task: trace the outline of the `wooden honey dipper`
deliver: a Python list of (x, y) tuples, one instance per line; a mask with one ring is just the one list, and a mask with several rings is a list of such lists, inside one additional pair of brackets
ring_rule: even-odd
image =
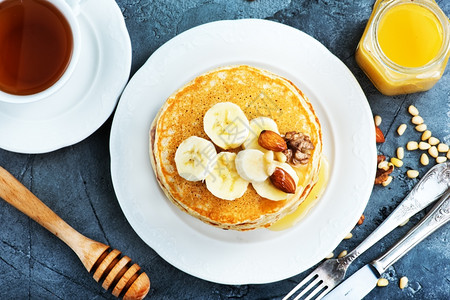
[(136, 264), (131, 264), (131, 259), (126, 256), (120, 257), (121, 252), (115, 249), (111, 251), (109, 246), (86, 237), (74, 229), (58, 216), (6, 170), (0, 166), (0, 197), (13, 206), (28, 216), (55, 235), (70, 247), (78, 256), (88, 271), (92, 273), (95, 280), (102, 283), (103, 288), (111, 291), (114, 296), (126, 299), (143, 299), (149, 291), (150, 287), (150, 281), (146, 273), (140, 271), (140, 267)]

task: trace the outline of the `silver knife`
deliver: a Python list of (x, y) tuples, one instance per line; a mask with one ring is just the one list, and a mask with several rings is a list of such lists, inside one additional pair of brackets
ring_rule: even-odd
[(369, 293), (377, 284), (377, 282), (381, 275), (389, 267), (425, 238), (436, 230), (450, 221), (450, 188), (449, 188), (426, 216), (415, 226), (397, 243), (387, 252), (382, 256), (371, 263), (364, 266), (326, 295), (323, 299), (332, 300), (338, 299), (355, 300), (361, 299)]

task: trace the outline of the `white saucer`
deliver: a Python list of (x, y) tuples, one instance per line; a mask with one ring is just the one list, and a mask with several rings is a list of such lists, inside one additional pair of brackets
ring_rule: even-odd
[(119, 97), (128, 80), (131, 67), (131, 43), (121, 11), (115, 1), (111, 0), (97, 0), (81, 2), (78, 18), (81, 36), (81, 51), (78, 63), (71, 77), (65, 85), (54, 94), (47, 98), (34, 103), (20, 104), (13, 104), (0, 102), (0, 148), (11, 151), (23, 153), (43, 153), (59, 149), (76, 143), (86, 138), (101, 126), (111, 114), (117, 103)]

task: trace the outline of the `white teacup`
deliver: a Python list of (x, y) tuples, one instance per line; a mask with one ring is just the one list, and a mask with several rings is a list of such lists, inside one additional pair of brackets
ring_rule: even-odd
[[(0, 102), (18, 103), (28, 103), (40, 100), (50, 96), (62, 87), (68, 80), (71, 76), (77, 64), (80, 53), (80, 31), (78, 21), (76, 17), (79, 10), (78, 4), (79, 0), (68, 0), (68, 3), (64, 0), (37, 0), (37, 2), (48, 2), (54, 6), (64, 17), (69, 25), (72, 35), (72, 52), (68, 63), (65, 69), (56, 81), (50, 86), (44, 90), (28, 94), (19, 94), (9, 91), (6, 92), (0, 84)], [(7, 3), (12, 4), (15, 2), (21, 3), (23, 1), (32, 1), (30, 0), (0, 0), (0, 14)], [(0, 43), (0, 52), (2, 47)]]

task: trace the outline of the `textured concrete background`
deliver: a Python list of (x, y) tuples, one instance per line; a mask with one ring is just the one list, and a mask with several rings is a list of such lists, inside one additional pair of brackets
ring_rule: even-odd
[[(370, 14), (374, 0), (312, 0), (308, 1), (270, 0), (246, 1), (242, 0), (118, 0), (131, 36), (133, 51), (132, 74), (143, 65), (148, 57), (165, 42), (181, 32), (199, 24), (222, 19), (257, 18), (269, 19), (295, 27), (316, 38), (345, 63), (355, 76), (366, 94), (374, 114), (383, 116), (381, 127), (388, 141), (378, 146), (378, 152), (393, 156), (397, 147), (412, 139), (416, 141), (420, 135), (410, 127), (401, 138), (394, 133), (398, 125), (404, 123), (411, 125), (407, 107), (413, 103), (419, 110), (434, 135), (450, 145), (450, 73), (448, 69), (440, 82), (429, 92), (393, 97), (382, 96), (372, 85), (355, 63), (354, 51)], [(195, 278), (176, 269), (164, 261), (135, 234), (122, 213), (116, 199), (110, 177), (108, 144), (111, 120), (83, 142), (51, 153), (39, 155), (26, 155), (0, 150), (0, 164), (16, 176), (51, 208), (81, 233), (121, 250), (144, 268), (151, 275), (152, 287), (149, 295), (154, 299), (279, 299), (306, 275), (308, 271), (283, 281), (270, 284), (233, 286), (215, 284)], [(53, 235), (4, 202), (0, 200), (0, 299), (114, 299), (111, 295), (103, 290), (85, 270), (74, 253)], [(434, 233), (393, 266), (385, 276), (390, 282), (389, 286), (373, 290), (366, 299), (450, 299), (450, 269), (449, 226)], [(352, 239), (343, 241), (334, 253), (353, 248), (360, 242), (391, 212), (417, 181), (405, 178), (405, 171), (410, 168), (419, 169), (422, 175), (432, 166), (422, 167), (418, 162), (420, 152), (406, 152), (405, 166), (393, 172), (394, 180), (387, 188), (375, 186), (365, 212), (366, 221), (354, 230)], [(350, 268), (349, 274), (378, 256), (398, 239), (424, 215), (419, 213), (405, 226), (396, 230), (357, 260)], [(410, 282), (406, 289), (399, 290), (398, 279), (406, 275)], [(450, 0), (439, 0), (439, 5), (450, 16)]]

